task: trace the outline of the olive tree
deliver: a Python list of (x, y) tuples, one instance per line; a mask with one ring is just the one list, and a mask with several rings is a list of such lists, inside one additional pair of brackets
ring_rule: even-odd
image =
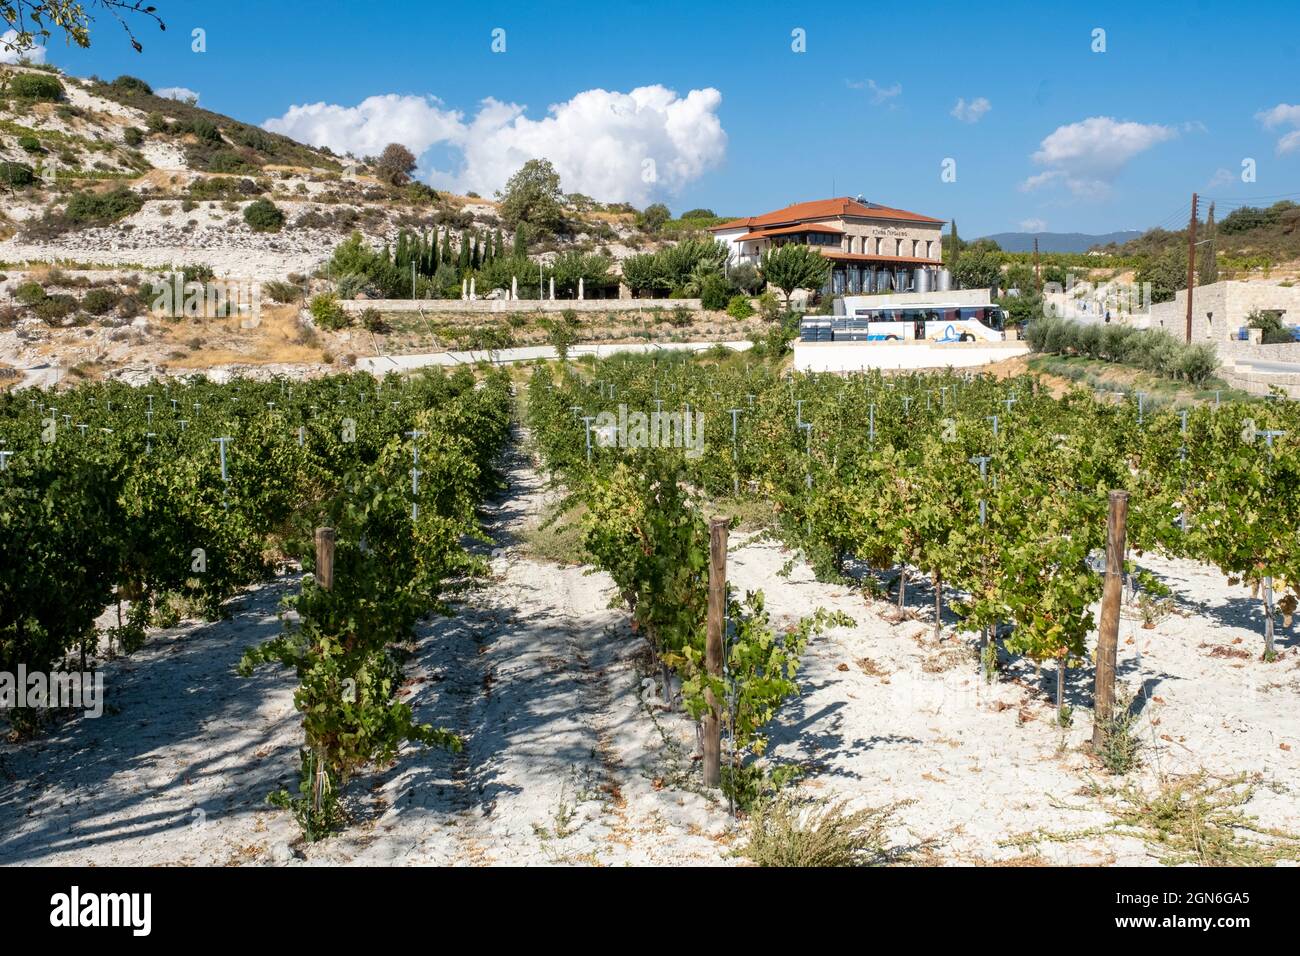
[(806, 245), (788, 244), (767, 250), (763, 255), (759, 265), (759, 273), (763, 280), (783, 292), (787, 311), (793, 292), (798, 289), (820, 290), (824, 284), (827, 273), (830, 268), (830, 262), (816, 250)]

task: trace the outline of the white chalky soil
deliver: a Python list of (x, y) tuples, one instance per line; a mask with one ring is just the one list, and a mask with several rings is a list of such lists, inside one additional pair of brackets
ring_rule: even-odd
[[(276, 633), (278, 600), (297, 583), (288, 576), (249, 591), (227, 621), (162, 630), (137, 654), (105, 666), (110, 714), (60, 724), (39, 740), (0, 745), (0, 864), (263, 864), (286, 862), (380, 864), (682, 864), (735, 862), (726, 802), (701, 795), (691, 721), (643, 700), (642, 642), (632, 634), (605, 575), (531, 560), (520, 549), (519, 534), (538, 520), (549, 493), (531, 463), (515, 452), (508, 462), (509, 489), (490, 509), (491, 577), (459, 597), (455, 616), (420, 626), (406, 690), (419, 719), (460, 732), (466, 747), (460, 754), (406, 747), (394, 763), (353, 781), (347, 793), (355, 821), (345, 832), (313, 845), (302, 845), (291, 817), (263, 800), (271, 789), (296, 786), (300, 726), (292, 704), (293, 675), (267, 667), (245, 680), (232, 671), (243, 649)], [(1027, 852), (1001, 842), (1028, 830), (1079, 830), (1106, 821), (1080, 790), (1091, 781), (1112, 784), (1085, 750), (1091, 731), (1091, 667), (1071, 672), (1067, 693), (1075, 709), (1072, 727), (1055, 725), (1054, 673), (1013, 660), (993, 686), (978, 676), (968, 636), (932, 639), (932, 592), (919, 580), (909, 586), (909, 605), (920, 617), (891, 624), (889, 602), (866, 603), (858, 592), (816, 581), (802, 563), (786, 578), (777, 574), (790, 556), (777, 546), (734, 536), (729, 573), (738, 590), (763, 588), (778, 626), (818, 606), (845, 610), (858, 622), (814, 640), (801, 671), (802, 696), (783, 708), (771, 733), (773, 755), (807, 765), (806, 790), (873, 806), (907, 800), (890, 838), (930, 862), (973, 863), (1007, 860)], [(1246, 808), (1266, 824), (1300, 831), (1295, 794), (1300, 788), (1300, 645), (1293, 629), (1278, 629), (1279, 660), (1262, 663), (1258, 604), (1202, 564), (1148, 558), (1141, 562), (1173, 587), (1180, 611), (1149, 629), (1127, 617), (1121, 624), (1118, 677), (1140, 696), (1145, 762), (1128, 780), (1150, 790), (1165, 776), (1197, 771), (1261, 773), (1269, 782)], [(1111, 837), (1039, 844), (1041, 862), (1069, 864), (1152, 863), (1142, 843)]]

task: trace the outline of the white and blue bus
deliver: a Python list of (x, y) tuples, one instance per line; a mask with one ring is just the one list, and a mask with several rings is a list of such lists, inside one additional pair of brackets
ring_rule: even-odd
[(926, 341), (940, 343), (954, 342), (1001, 341), (1005, 339), (1006, 312), (995, 305), (963, 305), (955, 303), (939, 303), (909, 306), (881, 306), (872, 304), (872, 297), (850, 297), (844, 297), (845, 315), (817, 317), (806, 316), (801, 323), (801, 340), (806, 341)]

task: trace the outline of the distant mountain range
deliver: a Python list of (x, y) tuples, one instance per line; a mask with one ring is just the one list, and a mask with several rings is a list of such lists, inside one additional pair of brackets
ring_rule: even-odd
[(1010, 252), (1033, 252), (1035, 237), (1039, 242), (1039, 252), (1082, 253), (1095, 246), (1102, 246), (1111, 243), (1123, 243), (1144, 234), (1139, 230), (1129, 230), (1096, 235), (1077, 233), (1061, 233), (1043, 232), (1039, 233), (1013, 232), (995, 234), (984, 237), (995, 241), (1002, 250)]

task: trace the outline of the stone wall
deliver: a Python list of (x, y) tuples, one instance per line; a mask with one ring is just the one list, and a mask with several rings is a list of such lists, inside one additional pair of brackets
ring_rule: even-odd
[(1224, 366), (1219, 371), (1219, 376), (1229, 385), (1255, 395), (1261, 396), (1271, 394), (1272, 386), (1280, 388), (1291, 398), (1300, 397), (1300, 374), (1284, 373), (1262, 373), (1249, 371), (1247, 366)]
[(940, 238), (942, 223), (918, 223), (899, 220), (870, 220), (863, 218), (845, 217), (834, 221), (846, 233), (841, 242), (841, 251), (853, 254), (928, 258), (938, 264), (941, 257)]
[(403, 312), (501, 314), (534, 312), (561, 313), (567, 310), (583, 313), (628, 312), (648, 312), (657, 309), (669, 311), (679, 307), (694, 311), (702, 310), (701, 299), (608, 299), (505, 300), (477, 300), (443, 299), (421, 300), (402, 299), (394, 300), (342, 300), (340, 304), (346, 311), (359, 312), (371, 308), (390, 313)]
[[(1214, 342), (1223, 352), (1230, 336), (1246, 325), (1249, 314), (1256, 310), (1278, 310), (1283, 312), (1283, 323), (1300, 325), (1300, 286), (1287, 287), (1271, 282), (1222, 281), (1208, 286), (1198, 287), (1193, 291), (1192, 340)], [(1150, 328), (1163, 328), (1181, 338), (1186, 332), (1187, 292), (1178, 291), (1173, 301), (1151, 306)], [(1228, 349), (1249, 348), (1254, 355), (1256, 350), (1245, 343), (1237, 342), (1229, 345)]]

